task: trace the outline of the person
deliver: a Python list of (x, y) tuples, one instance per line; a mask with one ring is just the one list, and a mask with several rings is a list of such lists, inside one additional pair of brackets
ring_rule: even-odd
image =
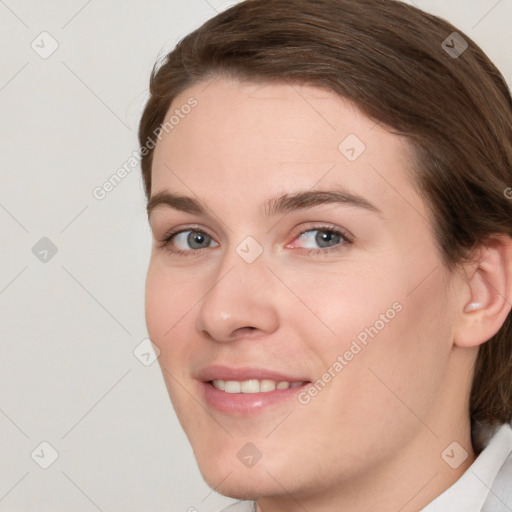
[(159, 362), (172, 405), (190, 442), (203, 478), (217, 492), (239, 500), (226, 511), (447, 512), (512, 511), (512, 156), (512, 97), (502, 74), (471, 38), (444, 20), (396, 0), (245, 0), (213, 17), (178, 43), (152, 70), (149, 97), (140, 120), (139, 135), (148, 217), (154, 239), (147, 275), (145, 316), (150, 338), (160, 352)]

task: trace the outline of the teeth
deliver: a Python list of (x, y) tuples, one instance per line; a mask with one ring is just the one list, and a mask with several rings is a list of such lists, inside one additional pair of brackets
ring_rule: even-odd
[(225, 390), (225, 381), (221, 380), (213, 380), (213, 383), (214, 387), (220, 390)]
[(259, 384), (260, 393), (261, 392), (266, 392), (273, 391), (276, 389), (276, 385), (275, 381), (265, 379), (267, 380), (261, 380)]
[(241, 392), (244, 393), (256, 393), (260, 391), (260, 385), (258, 380), (254, 379), (246, 381), (244, 381), (240, 383)]
[(302, 386), (305, 382), (295, 382), (291, 383), (286, 381), (276, 381), (268, 379), (259, 380), (254, 379), (243, 381), (235, 381), (213, 380), (212, 383), (215, 388), (226, 392), (227, 393), (251, 393), (268, 392), (276, 390), (284, 390), (290, 388), (296, 388)]
[(237, 381), (226, 381), (224, 387), (224, 391), (227, 393), (240, 393), (241, 391), (241, 383)]

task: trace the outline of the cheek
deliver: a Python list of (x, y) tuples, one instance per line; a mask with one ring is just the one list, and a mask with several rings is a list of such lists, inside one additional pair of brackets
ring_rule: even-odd
[(146, 278), (145, 291), (145, 316), (147, 328), (151, 339), (162, 351), (171, 345), (168, 343), (186, 320), (192, 309), (199, 299), (200, 292), (192, 293), (192, 289), (197, 291), (197, 286), (192, 286), (190, 279), (185, 283), (180, 282), (179, 273), (173, 272), (163, 263), (157, 257), (150, 262)]
[[(400, 425), (404, 432), (411, 431), (420, 424), (411, 410), (421, 418), (428, 418), (435, 407), (435, 402), (441, 391), (440, 387), (444, 381), (451, 350), (451, 332), (452, 326), (450, 315), (446, 313), (448, 299), (443, 291), (445, 283), (439, 274), (432, 276), (413, 292), (404, 293), (398, 289), (387, 296), (385, 303), (399, 304), (400, 310), (393, 315), (386, 314), (384, 307), (375, 309), (372, 302), (373, 314), (359, 334), (367, 334), (366, 343), (353, 359), (345, 374), (345, 382), (341, 383), (361, 412), (379, 415), (383, 425)], [(383, 314), (390, 317), (387, 323), (377, 320)], [(393, 290), (391, 281), (388, 286)]]
[(435, 387), (442, 379), (450, 349), (451, 321), (447, 312), (449, 299), (445, 291), (446, 277), (440, 267), (429, 275), (436, 265), (430, 266), (428, 261), (419, 268), (399, 262), (386, 261), (374, 266), (360, 266), (357, 272), (319, 273), (303, 275), (299, 280), (291, 271), (286, 282), (304, 302), (294, 301), (292, 306), (284, 307), (286, 326), (295, 325), (296, 335), (307, 346), (301, 357), (310, 362), (316, 377), (326, 382), (336, 396), (329, 396), (334, 401), (356, 402), (359, 407), (370, 411), (403, 409), (403, 405), (395, 394), (414, 403), (423, 402), (420, 407), (427, 408), (436, 391)]
[(368, 329), (375, 325), (379, 332), (388, 328), (388, 324), (396, 317), (400, 295), (397, 282), (384, 281), (382, 275), (378, 276), (377, 266), (365, 268), (361, 266), (355, 270), (354, 265), (346, 265), (350, 269), (335, 272), (318, 269), (308, 273), (291, 270), (282, 272), (283, 278), (296, 297), (287, 294), (287, 302), (280, 305), (284, 326), (301, 325), (296, 335), (311, 347), (318, 355), (329, 356), (324, 363), (349, 349), (352, 341), (357, 338), (363, 344), (369, 338)]
[(198, 297), (192, 297), (191, 288), (180, 284), (174, 273), (156, 258), (150, 261), (146, 278), (145, 293), (145, 316), (148, 333), (151, 340), (161, 351), (158, 360), (166, 386), (174, 408), (179, 418), (182, 417), (181, 405), (187, 402), (186, 397), (180, 398), (182, 391), (178, 383), (183, 381), (182, 364), (185, 355), (183, 351), (187, 345), (186, 340), (191, 337), (183, 330), (193, 314), (192, 308)]

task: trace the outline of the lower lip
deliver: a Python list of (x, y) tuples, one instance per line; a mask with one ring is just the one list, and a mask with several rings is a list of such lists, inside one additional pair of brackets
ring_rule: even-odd
[(211, 407), (223, 413), (234, 415), (244, 416), (258, 413), (269, 410), (294, 398), (310, 384), (306, 383), (299, 387), (266, 392), (252, 393), (229, 393), (216, 389), (210, 382), (201, 382), (203, 395), (207, 404)]

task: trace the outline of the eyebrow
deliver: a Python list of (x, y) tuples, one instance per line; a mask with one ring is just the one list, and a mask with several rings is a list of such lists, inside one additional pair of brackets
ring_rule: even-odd
[[(306, 209), (321, 205), (335, 204), (347, 205), (356, 207), (370, 211), (377, 214), (383, 215), (380, 209), (363, 197), (342, 189), (329, 189), (331, 190), (301, 191), (291, 194), (283, 194), (282, 196), (271, 198), (265, 202), (264, 207), (265, 216), (269, 217), (298, 210)], [(207, 215), (208, 208), (202, 202), (191, 197), (184, 196), (167, 191), (161, 191), (152, 196), (148, 202), (146, 209), (147, 209), (148, 218), (155, 209), (163, 207), (169, 207), (187, 213), (199, 215)]]

